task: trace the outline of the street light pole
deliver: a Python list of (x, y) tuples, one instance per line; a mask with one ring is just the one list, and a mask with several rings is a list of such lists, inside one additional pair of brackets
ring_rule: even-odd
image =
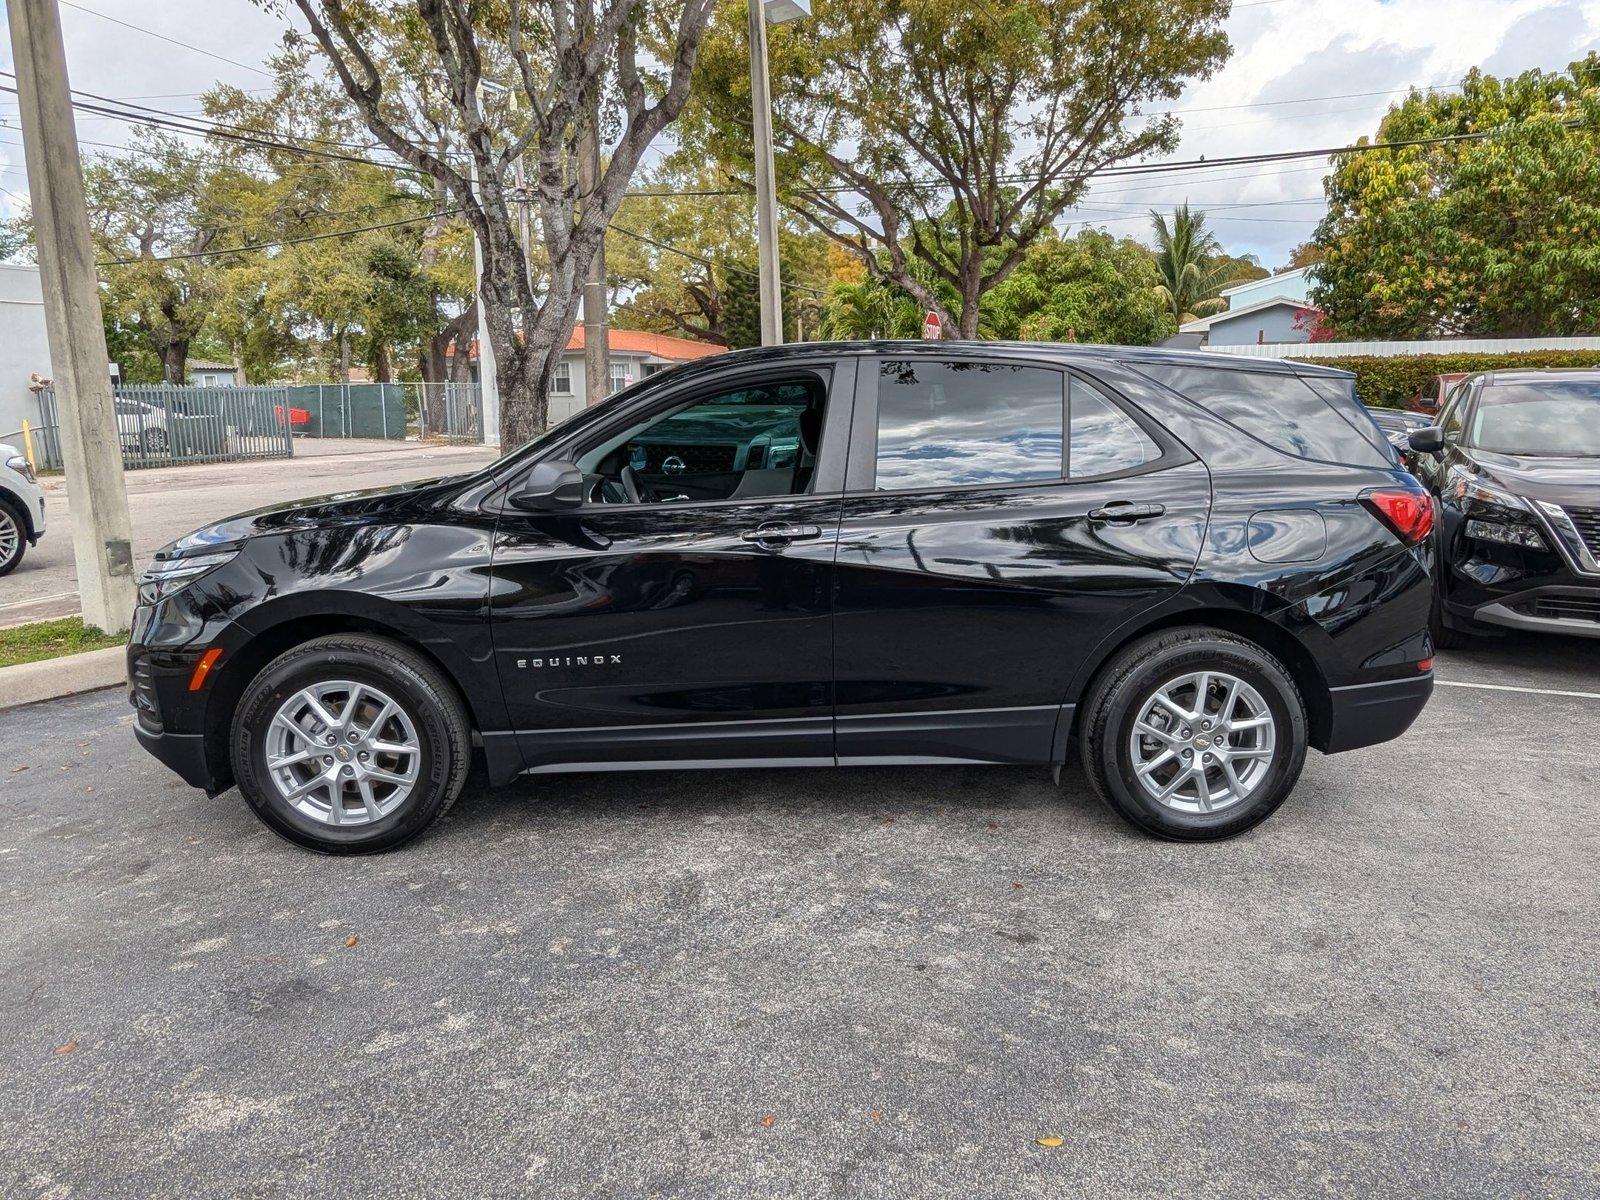
[(764, 0), (748, 0), (751, 86), (752, 93), (761, 338), (762, 345), (780, 345), (783, 340), (782, 304), (776, 224), (776, 198)]
[(128, 629), (135, 602), (130, 521), (93, 252), (56, 0), (9, 0), (9, 22), (53, 376), (57, 385), (59, 430), (71, 503), (71, 527), (83, 622), (111, 633)]

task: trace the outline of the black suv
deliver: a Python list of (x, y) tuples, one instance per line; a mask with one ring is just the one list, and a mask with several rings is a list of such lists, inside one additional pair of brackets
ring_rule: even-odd
[(1474, 635), (1517, 629), (1600, 638), (1600, 371), (1518, 371), (1475, 374), (1455, 385), (1441, 413), (1442, 437), (1431, 429), (1418, 437), (1429, 448), (1439, 439), (1443, 445), (1435, 454), (1408, 456), (1420, 478), (1439, 499), (1437, 602), (1434, 618), (1434, 641), (1445, 648), (1461, 644)]
[(998, 344), (813, 344), (729, 354), (652, 376), (473, 475), (276, 507), (220, 522), (168, 546), (144, 576), (128, 661), (139, 740), (190, 782), (214, 793), (235, 781), (261, 819), (291, 841), (333, 853), (398, 846), (437, 819), (459, 795), (476, 745), (495, 785), (524, 773), (755, 765), (779, 768), (864, 764), (1065, 763), (1076, 751), (1096, 792), (1141, 829), (1180, 840), (1224, 838), (1262, 821), (1292, 790), (1308, 746), (1331, 753), (1393, 739), (1409, 727), (1431, 693), (1429, 501), (1356, 402), (1350, 375), (1306, 366), (1153, 350)]

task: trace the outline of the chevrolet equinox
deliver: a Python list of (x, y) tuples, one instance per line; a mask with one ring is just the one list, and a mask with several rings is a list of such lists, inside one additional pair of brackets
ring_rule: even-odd
[(214, 794), (234, 783), (267, 826), (299, 845), (337, 854), (392, 849), (430, 826), (460, 794), (476, 748), (495, 786), (524, 773), (725, 767), (1080, 762), (1094, 791), (1134, 826), (1169, 839), (1221, 839), (1255, 826), (1291, 793), (1309, 746), (1328, 754), (1387, 741), (1406, 731), (1432, 692), (1429, 579), (1434, 507), (1355, 399), (1351, 375), (1297, 364), (1158, 350), (1047, 345), (893, 343), (801, 345), (726, 354), (658, 374), (583, 412), (475, 474), (276, 506), (215, 523), (164, 548), (144, 575), (127, 659), (138, 740), (190, 783)]

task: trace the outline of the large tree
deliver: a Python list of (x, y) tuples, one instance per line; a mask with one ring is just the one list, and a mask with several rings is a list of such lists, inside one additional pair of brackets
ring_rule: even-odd
[(1401, 147), (1342, 157), (1325, 185), (1331, 206), (1314, 239), (1324, 259), (1315, 267), (1313, 299), (1343, 338), (1412, 339), (1454, 335), (1497, 337), (1591, 334), (1600, 330), (1600, 56), (1592, 53), (1563, 72), (1530, 71), (1510, 80), (1469, 72), (1458, 94), (1414, 92), (1385, 115), (1376, 133), (1379, 142), (1462, 137), (1471, 139)]
[[(685, 102), (713, 0), (293, 0), (313, 37), (374, 138), (400, 160), (437, 182), (443, 200), (464, 217), (482, 245), (484, 266), (478, 294), (496, 361), (503, 444), (512, 447), (545, 429), (550, 382), (576, 316), (580, 284), (647, 146), (677, 117)], [(512, 166), (521, 158), (528, 163), (527, 196), (541, 252), (531, 264), (518, 239)], [(580, 165), (586, 135), (608, 142), (608, 153), (586, 195), (580, 192)], [(605, 126), (597, 129), (591, 114), (598, 111)]]
[[(1171, 116), (1141, 114), (1142, 105), (1179, 96), (1185, 78), (1210, 75), (1230, 51), (1222, 26), (1229, 0), (902, 0), (819, 4), (811, 20), (772, 31), (772, 71), (780, 186), (789, 209), (855, 253), (868, 273), (941, 314), (962, 337), (978, 333), (980, 298), (1009, 275), (1064, 211), (1080, 199), (1094, 171), (1176, 147), (1179, 127)], [(743, 22), (721, 21), (703, 56), (694, 136), (722, 161), (749, 168), (750, 93)]]
[(1158, 277), (1153, 254), (1137, 242), (1098, 230), (1086, 230), (1071, 238), (1049, 236), (1036, 242), (1012, 275), (984, 298), (984, 325), (997, 338), (1133, 345), (1150, 345), (1174, 333), (1177, 325), (1158, 294)]

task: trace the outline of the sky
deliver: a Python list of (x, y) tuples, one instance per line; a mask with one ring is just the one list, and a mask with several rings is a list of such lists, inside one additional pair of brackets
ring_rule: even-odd
[[(1180, 159), (1335, 146), (1373, 133), (1383, 112), (1411, 86), (1453, 85), (1472, 66), (1507, 75), (1533, 67), (1558, 69), (1600, 44), (1600, 0), (1240, 0), (1227, 23), (1234, 55), (1211, 79), (1192, 83), (1173, 107), (1185, 123)], [(266, 75), (252, 68), (274, 52), (285, 22), (247, 0), (60, 0), (69, 71), (74, 88), (179, 112), (197, 110), (197, 95), (219, 80), (252, 89), (267, 84)], [(1230, 253), (1255, 253), (1268, 268), (1281, 267), (1291, 248), (1309, 237), (1323, 209), (1320, 180), (1327, 167), (1315, 161), (1217, 169), (1171, 179), (1107, 181), (1070, 219), (1143, 238), (1147, 235), (1147, 210), (1187, 201), (1205, 210)], [(11, 215), (27, 190), (14, 98), (0, 92), (0, 214)], [(103, 153), (128, 141), (126, 124), (80, 113), (79, 136), (86, 153)], [(0, 68), (12, 70), (9, 40), (0, 47)]]

